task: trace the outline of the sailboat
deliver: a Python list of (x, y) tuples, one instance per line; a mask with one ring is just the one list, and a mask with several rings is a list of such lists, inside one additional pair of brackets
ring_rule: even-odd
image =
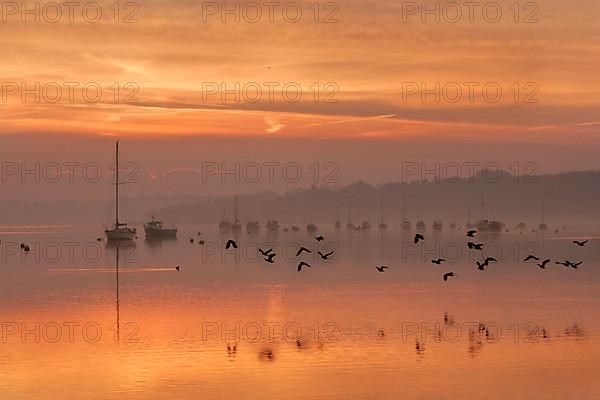
[(502, 232), (505, 226), (503, 222), (496, 220), (489, 220), (485, 218), (485, 207), (484, 196), (482, 192), (481, 197), (481, 214), (482, 216), (480, 220), (477, 225), (477, 230), (481, 232)]
[(545, 202), (543, 199), (542, 204), (542, 221), (539, 225), (538, 228), (540, 231), (544, 231), (547, 230), (547, 226), (545, 222)]
[(383, 194), (380, 194), (380, 220), (379, 229), (383, 230), (387, 229), (387, 224), (384, 223), (383, 210)]
[(348, 217), (347, 228), (350, 229), (355, 229), (355, 227), (352, 221), (352, 201), (353, 200), (349, 199), (348, 208)]
[[(410, 221), (406, 219), (405, 204), (405, 200), (403, 196), (402, 203), (402, 219), (401, 228), (406, 231), (408, 231), (412, 229), (412, 225)], [(423, 226), (424, 228), (424, 224), (423, 222)]]
[(231, 225), (231, 230), (234, 231), (241, 231), (242, 227), (242, 224), (239, 219), (238, 214), (238, 198), (236, 194), (234, 197), (234, 220), (232, 224)]
[(471, 203), (469, 200), (468, 205), (468, 220), (466, 226), (467, 229), (470, 229), (476, 226), (471, 222)]
[(231, 230), (231, 221), (229, 221), (226, 217), (226, 213), (225, 208), (223, 208), (221, 221), (219, 223), (219, 230), (222, 232), (227, 232)]
[(136, 236), (136, 229), (128, 226), (127, 224), (119, 221), (119, 148), (119, 143), (117, 140), (116, 145), (115, 180), (115, 215), (116, 217), (114, 226), (109, 229), (105, 229), (105, 234), (108, 241), (127, 240), (133, 240)]

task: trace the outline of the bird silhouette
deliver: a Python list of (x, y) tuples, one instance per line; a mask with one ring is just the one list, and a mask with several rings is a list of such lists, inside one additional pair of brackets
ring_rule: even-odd
[(190, 238), (190, 243), (194, 243), (194, 238)]
[(421, 240), (425, 240), (424, 236), (421, 234), (417, 233), (414, 238), (414, 244), (416, 244)]
[(469, 230), (468, 232), (467, 230), (466, 236), (470, 237), (474, 237), (474, 235), (478, 232), (475, 230)]
[(317, 236), (316, 235), (315, 239), (320, 242), (321, 241), (325, 240), (323, 239), (325, 238), (321, 235)]
[(27, 252), (31, 251), (30, 250), (30, 246), (29, 245), (25, 245), (24, 247), (24, 251)]
[(303, 252), (312, 253), (312, 251), (311, 250), (307, 248), (302, 246), (297, 252), (296, 255), (296, 257), (300, 256)]
[(98, 238), (96, 239), (98, 242), (102, 241), (102, 238)]
[(545, 269), (547, 264), (552, 260), (549, 259), (545, 259), (545, 260), (538, 264), (537, 264), (541, 269)]
[(590, 240), (580, 241), (574, 240), (573, 243), (574, 243), (581, 247), (585, 246), (588, 242)]
[(432, 263), (439, 265), (441, 265), (441, 263), (446, 261), (445, 259), (439, 258), (440, 259), (431, 260)]
[(477, 267), (478, 265), (478, 270), (484, 271), (486, 266), (488, 266), (488, 263), (484, 261), (485, 262), (482, 262), (476, 261)]
[(298, 264), (297, 271), (299, 272), (301, 271), (303, 267), (310, 267), (312, 266), (307, 263), (303, 261)]
[(264, 251), (260, 248), (258, 248), (258, 250), (260, 253), (262, 255), (266, 257), (274, 250), (272, 249), (270, 249), (266, 251)]
[(555, 263), (555, 264), (562, 265), (566, 267), (570, 267), (571, 265), (572, 264), (568, 261), (564, 261), (560, 262), (558, 261), (556, 262)]
[(276, 253), (271, 253), (267, 255), (266, 256), (265, 261), (269, 262), (270, 263), (274, 263), (274, 258), (276, 255)]
[(468, 242), (467, 245), (469, 249), (480, 250), (482, 250), (483, 246), (483, 244), (482, 243), (478, 243)]
[(323, 253), (319, 251), (318, 253), (320, 257), (324, 260), (328, 260), (329, 257), (335, 253), (332, 251), (328, 253), (324, 254)]
[(453, 272), (448, 272), (443, 275), (443, 280), (445, 281), (449, 280), (447, 279), (451, 277), (456, 277), (456, 274)]
[(178, 267), (177, 265), (175, 269), (178, 271), (180, 271), (180, 267), (178, 264)]
[(376, 267), (377, 271), (381, 272), (381, 273), (385, 272), (386, 271), (384, 270), (389, 268), (386, 266), (380, 266)]
[(230, 239), (229, 239), (226, 244), (226, 249), (230, 249), (232, 246), (235, 249), (239, 248), (238, 247), (238, 245), (234, 240)]
[(578, 269), (579, 265), (580, 265), (584, 262), (579, 262), (573, 263), (568, 261), (566, 261), (570, 264), (568, 265), (574, 269)]
[(498, 262), (496, 261), (498, 260), (493, 257), (485, 257), (487, 258), (483, 261), (488, 264), (491, 262)]
[(522, 261), (527, 262), (531, 260), (539, 261), (541, 259), (533, 255), (529, 255)]

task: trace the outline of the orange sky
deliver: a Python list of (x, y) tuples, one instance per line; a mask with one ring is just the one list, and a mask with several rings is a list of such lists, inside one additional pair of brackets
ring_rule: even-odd
[[(417, 135), (513, 137), (563, 141), (575, 134), (594, 135), (600, 125), (600, 80), (596, 71), (600, 64), (599, 29), (600, 5), (594, 0), (570, 2), (544, 1), (534, 16), (539, 23), (515, 23), (510, 1), (500, 1), (504, 13), (499, 23), (487, 23), (478, 9), (471, 24), (466, 15), (457, 23), (445, 22), (443, 12), (440, 23), (420, 21), (420, 14), (403, 17), (402, 3), (393, 1), (339, 1), (336, 23), (314, 23), (311, 2), (298, 2), (304, 13), (299, 23), (286, 22), (275, 8), (275, 22), (269, 22), (266, 15), (257, 23), (228, 21), (222, 24), (219, 15), (207, 17), (207, 24), (202, 21), (202, 2), (182, 1), (140, 1), (138, 11), (121, 4), (120, 21), (133, 12), (139, 23), (112, 22), (111, 1), (101, 2), (104, 18), (96, 24), (86, 22), (76, 8), (72, 24), (65, 15), (55, 24), (44, 22), (20, 21), (21, 17), (3, 9), (0, 40), (4, 61), (0, 67), (2, 82), (0, 132), (79, 132), (103, 134), (234, 134), (270, 136), (394, 138)], [(418, 93), (403, 99), (403, 92), (410, 81), (430, 88), (455, 82), (464, 89), (458, 103), (441, 100), (438, 104), (430, 94), (423, 103)], [(236, 104), (231, 95), (222, 102), (219, 94), (202, 96), (205, 82), (224, 83), (229, 89), (255, 82), (264, 90), (259, 102), (246, 101), (256, 94), (251, 91)], [(32, 89), (38, 81), (42, 87), (53, 81), (64, 89), (56, 105), (49, 102), (53, 90), (37, 104), (32, 94), (21, 100), (21, 83)], [(279, 88), (270, 102), (265, 82), (296, 83), (302, 88), (302, 99), (296, 103), (285, 102)], [(482, 99), (479, 87), (471, 103), (465, 82), (477, 82), (480, 87), (494, 81), (503, 91), (500, 101), (493, 104)], [(96, 103), (85, 102), (80, 87), (94, 81), (103, 88), (101, 100)], [(337, 87), (339, 91), (333, 96), (337, 103), (314, 102), (312, 87), (317, 81), (323, 96)], [(122, 97), (133, 92), (133, 86), (123, 87), (131, 81), (140, 89), (133, 97), (138, 102), (123, 104)], [(515, 104), (511, 87), (516, 81), (521, 85), (520, 102)], [(110, 86), (117, 82), (121, 88), (121, 101), (115, 102)], [(71, 103), (65, 82), (79, 82)], [(320, 20), (336, 10), (321, 3)], [(535, 92), (536, 104), (522, 104), (526, 94)], [(521, 4), (520, 20), (534, 12)], [(536, 85), (523, 89), (529, 81)]]

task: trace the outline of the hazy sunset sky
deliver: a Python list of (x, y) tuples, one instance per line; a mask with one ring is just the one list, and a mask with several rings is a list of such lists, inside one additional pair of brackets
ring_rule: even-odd
[[(403, 4), (397, 1), (340, 1), (334, 7), (320, 2), (319, 23), (315, 23), (310, 1), (295, 2), (304, 10), (300, 23), (285, 22), (280, 7), (275, 9), (274, 23), (265, 14), (258, 23), (234, 22), (232, 16), (223, 24), (220, 14), (207, 16), (204, 24), (202, 1), (142, 1), (138, 10), (121, 3), (120, 20), (132, 13), (139, 23), (113, 23), (112, 0), (100, 3), (104, 12), (102, 21), (88, 24), (81, 16), (81, 9), (75, 9), (75, 23), (69, 23), (66, 14), (58, 23), (20, 21), (20, 16), (3, 14), (0, 30), (2, 93), (0, 133), (54, 133), (131, 136), (168, 135), (216, 135), (220, 138), (242, 135), (258, 138), (353, 139), (365, 147), (378, 140), (451, 141), (457, 144), (517, 142), (560, 146), (565, 144), (581, 146), (580, 160), (592, 162), (599, 139), (600, 119), (600, 3), (594, 0), (537, 2), (538, 9), (523, 2), (518, 16), (509, 8), (514, 1), (499, 1), (503, 14), (498, 24), (485, 21), (481, 7), (475, 9), (473, 24), (468, 19), (468, 7), (461, 8), (464, 14), (458, 23), (435, 21), (432, 15), (422, 24), (420, 14), (403, 16)], [(230, 96), (222, 103), (220, 95), (202, 96), (203, 82), (225, 83), (229, 89), (251, 83), (278, 82), (274, 100), (270, 102), (266, 90), (258, 102), (236, 101)], [(69, 102), (66, 88), (56, 105), (43, 100), (37, 104), (32, 95), (21, 101), (21, 93), (7, 95), (7, 83), (25, 84), (32, 89), (36, 84), (78, 82), (73, 103)], [(461, 99), (454, 104), (443, 99), (437, 104), (431, 94), (424, 103), (418, 93), (403, 99), (403, 90), (408, 82), (423, 83), (429, 88), (455, 82), (464, 88)], [(102, 98), (97, 104), (83, 101), (80, 87), (92, 81), (103, 86)], [(298, 103), (286, 102), (281, 96), (281, 86), (291, 82), (301, 85), (303, 97)], [(493, 103), (482, 100), (480, 87), (494, 81), (503, 91), (500, 101)], [(138, 103), (115, 102), (110, 86), (118, 82), (122, 97), (133, 92), (130, 82), (140, 87), (133, 97)], [(477, 82), (474, 101), (470, 102), (465, 82)], [(322, 102), (333, 86), (340, 90), (333, 97), (338, 103)], [(322, 98), (315, 104), (311, 88), (317, 81)], [(520, 87), (519, 102), (515, 103), (513, 86), (516, 81)], [(523, 103), (529, 93), (538, 103)], [(338, 23), (322, 23), (331, 14)], [(523, 23), (528, 16), (540, 22)], [(442, 1), (440, 8), (452, 2)]]

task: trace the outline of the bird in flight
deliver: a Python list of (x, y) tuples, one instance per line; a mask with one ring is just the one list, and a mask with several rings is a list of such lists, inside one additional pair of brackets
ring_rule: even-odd
[(583, 264), (582, 263), (581, 261), (579, 262), (574, 263), (567, 261), (568, 265), (574, 269), (578, 269), (579, 265)]
[(529, 255), (522, 261), (527, 262), (531, 260), (539, 261), (540, 259), (537, 257), (533, 255)]
[(439, 265), (441, 265), (441, 263), (446, 261), (445, 259), (439, 258), (440, 259), (431, 260), (432, 263)]
[(307, 263), (303, 261), (298, 264), (297, 271), (299, 272), (301, 271), (303, 267), (310, 267), (312, 266)]
[(381, 272), (381, 273), (385, 272), (386, 271), (384, 270), (389, 268), (386, 266), (380, 266), (376, 267), (377, 271)]
[(416, 244), (421, 240), (425, 240), (424, 236), (421, 234), (417, 233), (415, 236), (414, 240), (414, 244)]
[(276, 253), (271, 253), (267, 255), (266, 254), (266, 258), (264, 260), (270, 263), (274, 263), (274, 258), (276, 255)]
[(332, 255), (333, 255), (334, 252), (332, 251), (328, 253), (323, 254), (323, 253), (319, 251), (318, 253), (320, 257), (324, 260), (328, 260), (328, 258)]
[(321, 235), (317, 236), (316, 235), (315, 239), (320, 242), (321, 241), (325, 240), (323, 239), (325, 238)]
[(468, 232), (467, 230), (466, 236), (469, 237), (474, 237), (477, 232), (476, 230), (469, 230)]
[(178, 271), (180, 271), (180, 267), (178, 264), (178, 267), (177, 265), (175, 269)]
[(303, 252), (312, 253), (312, 251), (305, 247), (299, 247), (301, 248), (297, 251), (296, 256), (298, 256), (302, 254)]
[(456, 274), (453, 272), (448, 272), (443, 275), (443, 280), (445, 281), (449, 280), (447, 279), (451, 277), (456, 277)]
[(493, 257), (486, 257), (482, 262), (476, 261), (477, 267), (478, 265), (478, 270), (484, 271), (485, 269), (485, 267), (489, 266), (489, 263), (492, 262), (497, 262), (497, 260)]
[(574, 240), (573, 243), (574, 243), (581, 247), (585, 246), (588, 242), (590, 240), (580, 241)]
[(552, 260), (549, 259), (545, 259), (545, 260), (538, 264), (537, 264), (541, 269), (545, 269), (547, 264)]
[(267, 257), (273, 250), (274, 249), (270, 249), (266, 251), (265, 251), (260, 248), (258, 248), (259, 253), (264, 256)]
[(570, 267), (571, 265), (569, 261), (561, 261), (563, 262), (558, 261), (556, 262), (555, 263), (555, 264), (562, 265), (566, 267)]
[(478, 243), (468, 242), (467, 245), (469, 249), (480, 250), (482, 250), (483, 247), (483, 243)]
[(226, 249), (228, 249), (232, 247), (235, 249), (239, 248), (238, 247), (237, 243), (234, 240), (230, 239), (229, 239), (226, 244)]

